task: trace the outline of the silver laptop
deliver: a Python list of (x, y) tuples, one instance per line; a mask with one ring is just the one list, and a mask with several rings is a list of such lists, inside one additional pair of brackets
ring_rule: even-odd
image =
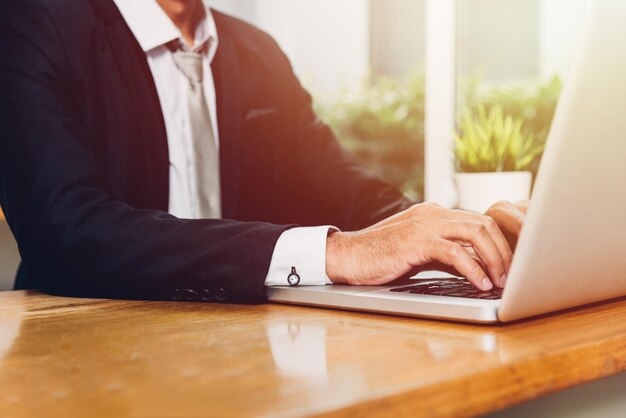
[(480, 292), (463, 279), (442, 278), (444, 273), (431, 273), (429, 277), (415, 279), (404, 285), (371, 287), (338, 285), (324, 286), (277, 287), (268, 289), (269, 299), (275, 302), (483, 323), (505, 322), (592, 303), (626, 296), (626, 23), (626, 0), (597, 0), (590, 2), (585, 30), (558, 106), (536, 183), (526, 222), (519, 241), (504, 291)]

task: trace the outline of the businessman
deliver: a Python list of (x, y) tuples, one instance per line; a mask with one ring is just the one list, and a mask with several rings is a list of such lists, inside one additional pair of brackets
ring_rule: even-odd
[(311, 107), (311, 98), (300, 85), (283, 53), (267, 34), (243, 22), (210, 9), (200, 0), (0, 0), (0, 200), (23, 259), (16, 280), (16, 288), (38, 288), (54, 294), (95, 297), (186, 300), (253, 303), (265, 301), (264, 286), (339, 283), (372, 285), (386, 283), (424, 268), (449, 268), (460, 273), (481, 289), (504, 286), (515, 240), (524, 219), (524, 207), (500, 202), (485, 215), (444, 209), (432, 204), (416, 204), (405, 199), (397, 190), (361, 169), (341, 150), (331, 130), (318, 120)]

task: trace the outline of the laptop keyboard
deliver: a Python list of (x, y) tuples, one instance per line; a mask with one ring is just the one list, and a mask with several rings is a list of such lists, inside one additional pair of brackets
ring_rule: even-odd
[(389, 289), (392, 292), (402, 292), (423, 295), (430, 295), (465, 298), (495, 300), (502, 298), (503, 289), (495, 287), (489, 291), (483, 291), (478, 289), (467, 280), (453, 279), (440, 280), (413, 285)]

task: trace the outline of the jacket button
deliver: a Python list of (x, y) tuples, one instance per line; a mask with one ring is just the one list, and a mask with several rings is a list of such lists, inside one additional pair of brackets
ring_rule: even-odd
[(175, 289), (173, 293), (170, 296), (172, 300), (177, 301), (178, 301), (182, 300), (183, 296), (183, 295), (180, 289)]
[(222, 287), (215, 292), (215, 297), (218, 301), (222, 302), (226, 300), (226, 292)]
[(196, 291), (195, 291), (191, 289), (184, 289), (183, 293), (186, 300), (191, 301), (197, 301), (199, 298), (199, 296)]
[(202, 289), (199, 294), (201, 299), (204, 301), (209, 301), (213, 299), (213, 294), (210, 290), (206, 289)]

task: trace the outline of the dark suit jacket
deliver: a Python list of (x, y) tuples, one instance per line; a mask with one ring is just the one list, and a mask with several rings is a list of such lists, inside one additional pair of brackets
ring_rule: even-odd
[(281, 233), (294, 225), (332, 224), (348, 231), (364, 227), (410, 205), (398, 191), (362, 170), (341, 150), (331, 130), (318, 120), (311, 107), (311, 100), (294, 75), (286, 57), (268, 35), (239, 20), (214, 12), (221, 44), (212, 66), (216, 83), (224, 220), (183, 220), (168, 214), (168, 148), (161, 108), (146, 58), (112, 0), (0, 0), (0, 201), (24, 260), (17, 277), (17, 288), (38, 288), (54, 294), (143, 299), (170, 299), (177, 289), (207, 290), (206, 296), (221, 289), (230, 302), (259, 302), (265, 300), (264, 283), (274, 246)]

